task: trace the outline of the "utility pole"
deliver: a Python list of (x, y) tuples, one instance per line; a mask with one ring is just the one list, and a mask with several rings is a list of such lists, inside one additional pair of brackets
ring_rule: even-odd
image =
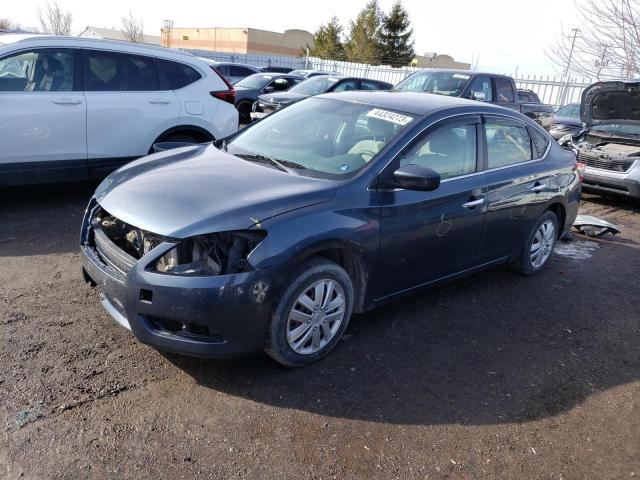
[(566, 103), (566, 98), (568, 89), (569, 77), (568, 77), (570, 70), (576, 40), (581, 30), (577, 28), (572, 28), (573, 36), (570, 50), (566, 68), (564, 74), (565, 79), (560, 99), (560, 107)]

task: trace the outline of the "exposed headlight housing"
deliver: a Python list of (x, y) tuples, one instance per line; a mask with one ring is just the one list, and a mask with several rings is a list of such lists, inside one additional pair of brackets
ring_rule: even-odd
[(225, 275), (249, 271), (253, 268), (247, 260), (250, 253), (266, 236), (267, 232), (263, 230), (249, 230), (218, 233), (198, 236), (185, 239), (157, 260), (152, 266), (153, 271), (166, 274), (185, 276), (208, 276)]
[(567, 125), (563, 124), (552, 124), (551, 127), (552, 129), (559, 130), (565, 130), (569, 128)]

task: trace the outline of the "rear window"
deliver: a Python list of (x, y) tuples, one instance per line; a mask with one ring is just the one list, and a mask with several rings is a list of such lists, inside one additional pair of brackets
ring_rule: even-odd
[(532, 128), (530, 129), (531, 137), (533, 142), (534, 152), (536, 158), (542, 158), (546, 151), (550, 142), (542, 133)]
[(165, 77), (169, 89), (174, 90), (182, 88), (193, 83), (201, 78), (200, 73), (190, 66), (181, 63), (165, 60), (158, 59), (159, 66)]

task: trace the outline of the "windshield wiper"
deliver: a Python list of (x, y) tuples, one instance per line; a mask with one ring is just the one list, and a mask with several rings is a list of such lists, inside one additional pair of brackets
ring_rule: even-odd
[(294, 162), (283, 160), (279, 160), (261, 155), (255, 154), (235, 154), (235, 156), (251, 161), (262, 163), (268, 163), (283, 171), (287, 173), (293, 174), (292, 169), (303, 169), (303, 166)]

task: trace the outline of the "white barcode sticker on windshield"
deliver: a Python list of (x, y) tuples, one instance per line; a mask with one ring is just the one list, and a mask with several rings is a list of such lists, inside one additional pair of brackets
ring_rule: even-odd
[(455, 74), (454, 73), (453, 78), (466, 80), (470, 79), (470, 75), (460, 74)]
[(414, 119), (412, 117), (401, 114), (395, 112), (379, 109), (373, 109), (367, 113), (367, 117), (376, 118), (382, 120), (388, 121), (402, 126), (406, 125)]

